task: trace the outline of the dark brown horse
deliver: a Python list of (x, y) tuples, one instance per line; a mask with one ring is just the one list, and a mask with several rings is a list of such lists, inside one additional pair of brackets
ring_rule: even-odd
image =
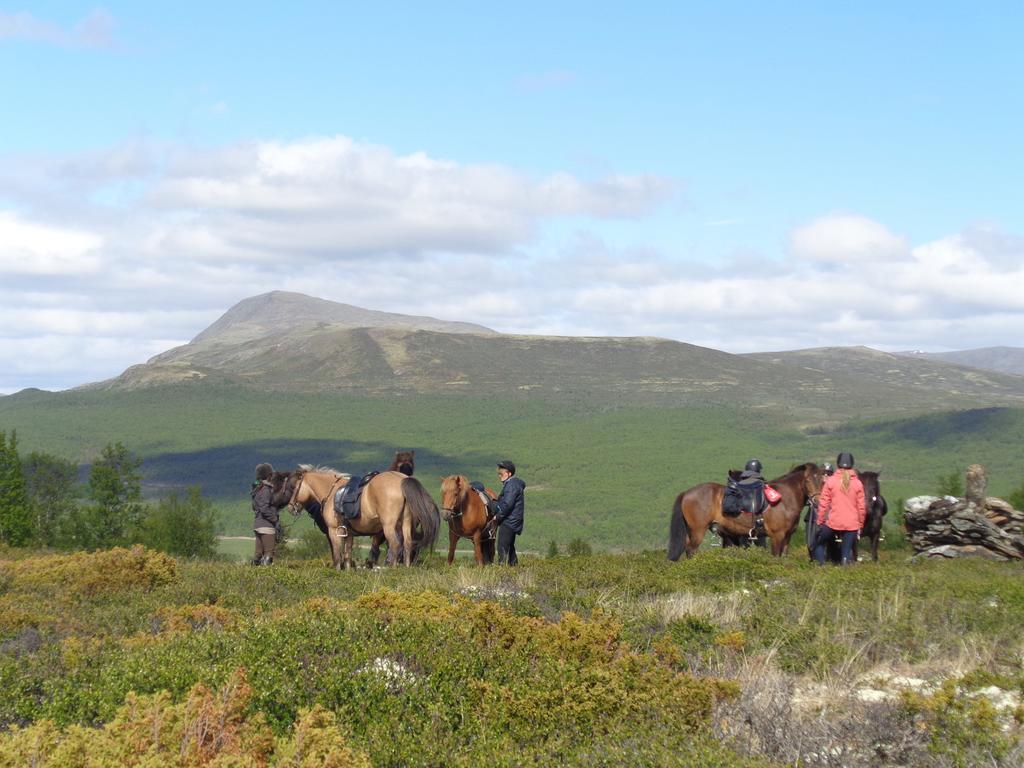
[[(672, 508), (668, 553), (669, 559), (675, 561), (685, 552), (687, 557), (695, 553), (708, 529), (714, 523), (719, 531), (730, 536), (748, 536), (754, 525), (753, 515), (745, 512), (733, 518), (722, 513), (722, 503), (725, 487), (718, 483), (708, 482), (689, 488), (678, 495)], [(786, 551), (789, 541), (799, 522), (800, 513), (809, 498), (815, 498), (820, 494), (823, 473), (816, 463), (805, 463), (795, 467), (788, 473), (767, 483), (781, 493), (781, 499), (765, 511), (763, 517), (765, 531), (772, 543), (772, 555), (781, 556)]]
[(887, 502), (881, 494), (879, 479), (880, 472), (866, 471), (858, 471), (857, 474), (863, 484), (865, 497), (866, 515), (864, 526), (861, 533), (861, 538), (868, 538), (871, 543), (871, 554), (873, 562), (878, 562), (878, 550), (882, 527), (883, 518), (887, 511)]
[[(487, 505), (478, 492), (472, 488), (467, 477), (459, 475), (442, 477), (441, 486), (441, 518), (449, 523), (449, 546), (447, 563), (451, 565), (454, 559), (457, 543), (460, 538), (467, 538), (473, 540), (476, 562), (480, 565), (493, 564), (495, 550), (495, 541), (493, 533), (489, 533), (487, 525), (488, 519)], [(488, 488), (486, 491), (493, 500), (497, 495)]]
[(398, 471), (408, 476), (414, 475), (414, 462), (415, 450), (408, 451), (397, 451), (392, 463), (388, 468), (389, 471)]

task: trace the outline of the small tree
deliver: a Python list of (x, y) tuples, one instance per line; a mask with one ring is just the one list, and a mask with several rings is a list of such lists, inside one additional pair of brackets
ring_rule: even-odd
[(964, 494), (964, 472), (954, 469), (949, 474), (941, 475), (937, 478), (937, 492), (939, 496), (945, 496), (962, 497)]
[(588, 556), (592, 554), (592, 549), (590, 543), (580, 538), (575, 538), (570, 541), (567, 547), (567, 554), (571, 556)]
[(547, 557), (551, 558), (559, 556), (559, 550), (556, 541), (552, 539), (549, 543), (547, 554)]
[(28, 502), (31, 514), (35, 541), (43, 546), (52, 547), (59, 545), (75, 516), (79, 491), (77, 483), (77, 467), (73, 463), (47, 453), (33, 452), (22, 463)]
[(77, 515), (73, 528), (74, 541), (81, 547), (92, 549), (128, 543), (130, 538), (137, 533), (144, 509), (141, 493), (140, 460), (131, 455), (121, 442), (106, 445), (102, 452), (101, 458), (94, 463), (90, 471), (87, 494), (90, 503)]
[(141, 542), (152, 548), (183, 557), (211, 557), (216, 551), (216, 522), (212, 502), (202, 497), (199, 486), (190, 486), (183, 497), (175, 490), (155, 506), (148, 509), (142, 522), (139, 535)]
[(9, 442), (5, 432), (0, 431), (0, 540), (12, 546), (25, 546), (33, 537), (32, 519), (27, 499), (24, 476), (17, 450), (17, 433), (12, 431)]
[(1007, 500), (1015, 510), (1024, 510), (1024, 482), (1013, 491), (1009, 495)]

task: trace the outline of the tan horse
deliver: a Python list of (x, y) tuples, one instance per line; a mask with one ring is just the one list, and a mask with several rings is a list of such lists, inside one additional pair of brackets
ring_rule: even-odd
[[(441, 486), (441, 516), (449, 524), (449, 546), (447, 563), (451, 565), (454, 559), (457, 543), (460, 538), (472, 539), (477, 565), (493, 564), (495, 550), (495, 540), (493, 534), (488, 536), (487, 531), (488, 513), (487, 506), (479, 494), (471, 487), (467, 477), (459, 475), (442, 477)], [(493, 500), (497, 495), (488, 488), (486, 491)]]
[(294, 489), (288, 506), (294, 511), (301, 509), (313, 499), (320, 504), (328, 533), (334, 567), (339, 569), (352, 567), (351, 551), (353, 535), (371, 535), (382, 533), (388, 543), (387, 565), (394, 565), (402, 551), (405, 565), (411, 565), (414, 547), (427, 547), (433, 545), (439, 526), (439, 514), (436, 504), (419, 481), (396, 471), (383, 472), (373, 477), (362, 491), (360, 516), (353, 520), (344, 521), (349, 536), (341, 536), (342, 521), (334, 507), (334, 493), (350, 479), (341, 473), (300, 467), (293, 475)]
[[(688, 558), (697, 550), (708, 528), (715, 523), (720, 533), (736, 537), (748, 535), (754, 525), (753, 516), (745, 512), (735, 517), (724, 516), (721, 509), (725, 486), (710, 482), (697, 485), (678, 494), (672, 510), (668, 554), (670, 560), (677, 560), (684, 552)], [(789, 473), (766, 483), (781, 493), (781, 499), (765, 511), (763, 518), (765, 531), (772, 542), (772, 555), (781, 556), (787, 550), (789, 541), (799, 522), (800, 513), (809, 498), (814, 500), (820, 493), (823, 481), (823, 470), (814, 463), (806, 463), (793, 468)]]

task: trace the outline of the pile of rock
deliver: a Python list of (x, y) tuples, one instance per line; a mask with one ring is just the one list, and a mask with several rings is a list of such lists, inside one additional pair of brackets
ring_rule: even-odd
[(1016, 510), (1004, 500), (985, 495), (987, 480), (984, 468), (973, 464), (967, 471), (966, 493), (965, 498), (924, 496), (911, 498), (904, 504), (904, 524), (908, 539), (916, 553), (930, 557), (979, 556), (997, 560), (1024, 559), (1024, 512)]

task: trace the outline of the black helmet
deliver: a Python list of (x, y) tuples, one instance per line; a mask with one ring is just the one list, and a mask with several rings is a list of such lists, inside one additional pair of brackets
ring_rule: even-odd
[(512, 461), (508, 460), (503, 460), (497, 463), (497, 468), (508, 470), (513, 476), (516, 472), (516, 466)]
[(826, 475), (832, 475), (835, 471), (835, 467), (832, 463), (826, 462), (823, 466), (823, 470)]
[(854, 458), (852, 454), (848, 452), (843, 452), (838, 455), (836, 462), (836, 466), (841, 469), (851, 469), (854, 465)]
[(269, 480), (273, 474), (274, 470), (271, 464), (267, 463), (261, 463), (256, 466), (255, 471), (256, 478), (258, 481)]
[(745, 471), (750, 472), (762, 473), (762, 466), (761, 462), (757, 459), (751, 459), (746, 463), (745, 467)]

